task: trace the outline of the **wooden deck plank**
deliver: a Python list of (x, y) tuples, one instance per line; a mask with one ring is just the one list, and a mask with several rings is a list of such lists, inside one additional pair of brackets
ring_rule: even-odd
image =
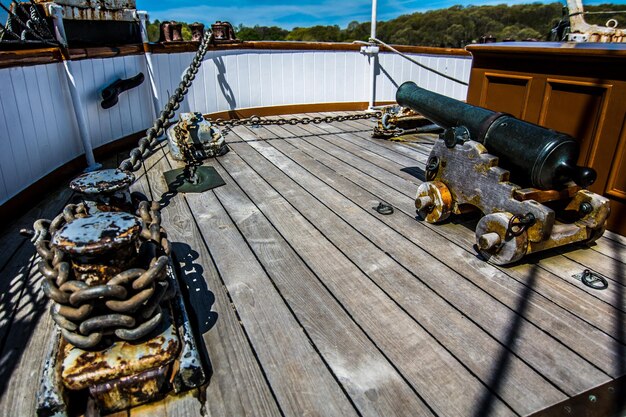
[(595, 242), (595, 244), (590, 246), (593, 250), (598, 252), (614, 260), (617, 260), (622, 263), (626, 263), (626, 246), (622, 245), (619, 241), (609, 239), (607, 231), (602, 238)]
[[(435, 412), (447, 415), (472, 415), (477, 405), (476, 401), (484, 391), (478, 380), (474, 379), (462, 366), (402, 311), (389, 305), (387, 296), (369, 281), (365, 275), (347, 260), (343, 254), (330, 245), (317, 246), (316, 241), (324, 240), (323, 236), (301, 217), (294, 214), (281, 213), (280, 204), (270, 204), (259, 201), (258, 204), (265, 205), (264, 213), (280, 232), (293, 226), (292, 222), (298, 220), (296, 230), (300, 230), (299, 237), (289, 241), (311, 268), (321, 278), (326, 278), (325, 283), (372, 339), (386, 354), (411, 383)], [(261, 183), (254, 181), (252, 172), (246, 171), (246, 175), (232, 171), (232, 175), (242, 187), (256, 182), (245, 191), (249, 192), (260, 187)], [(502, 414), (506, 415), (511, 412), (496, 398), (493, 403), (495, 415)], [(225, 167), (235, 163), (235, 155), (227, 155), (219, 160)], [(371, 305), (376, 305), (376, 314), (372, 316)], [(248, 145), (231, 145), (236, 152), (240, 146)], [(417, 357), (413, 354), (417, 351), (421, 352)], [(439, 381), (433, 386), (432, 380)]]
[[(468, 259), (470, 262), (458, 262), (468, 257), (467, 253), (459, 248), (445, 246), (438, 250), (433, 251), (433, 247), (440, 245), (441, 238), (431, 234), (420, 239), (424, 232), (420, 232), (418, 227), (415, 234), (411, 234), (408, 238), (431, 253), (433, 257), (444, 260), (449, 267), (456, 268), (463, 275), (470, 276), (472, 281), (502, 301), (511, 308), (515, 308), (519, 300), (525, 293), (525, 287), (511, 280), (504, 281), (500, 278), (501, 274), (491, 266), (481, 261), (473, 262), (473, 257)], [(584, 354), (592, 345), (594, 352), (597, 348), (598, 338), (603, 342), (603, 350), (616, 361), (611, 339), (590, 327), (589, 330), (595, 333), (597, 337), (590, 337), (586, 332), (582, 332), (575, 338), (571, 337), (570, 332), (566, 332), (560, 320), (554, 321), (554, 315), (567, 323), (578, 325), (579, 320), (566, 312), (558, 309), (545, 300), (539, 298), (537, 301), (531, 300), (529, 306), (528, 314), (532, 313), (530, 318), (537, 317), (540, 325), (550, 331), (561, 329), (559, 333), (563, 333), (575, 345), (579, 344), (579, 352)], [(413, 230), (418, 223), (410, 218), (397, 216), (381, 217), (384, 222), (388, 222), (398, 230)], [(338, 173), (330, 171), (326, 174), (335, 188), (339, 185), (348, 189), (352, 186), (336, 178)], [(363, 196), (359, 205), (368, 210), (378, 196)], [(443, 298), (459, 299), (458, 293), (467, 293), (457, 288), (453, 287), (447, 290), (451, 293)], [(300, 140), (289, 141), (299, 147), (304, 146), (304, 142)], [(489, 278), (495, 285), (485, 286), (485, 278)], [(603, 364), (608, 369), (612, 369), (602, 361), (595, 359), (596, 363)], [(313, 156), (319, 160), (323, 159), (323, 155), (318, 153)], [(565, 378), (561, 375), (558, 379), (565, 379), (564, 383), (568, 384), (569, 378)], [(508, 326), (505, 319), (500, 325), (504, 328)], [(596, 373), (596, 382), (604, 379)], [(468, 303), (464, 300), (460, 300), (461, 305)], [(493, 319), (485, 317), (487, 323)], [(320, 186), (308, 187), (315, 190)], [(358, 196), (359, 192), (354, 190), (352, 192)], [(581, 343), (581, 336), (585, 343)], [(316, 166), (311, 161), (310, 165)], [(538, 353), (541, 357), (544, 353)], [(565, 361), (563, 366), (568, 365)], [(383, 241), (383, 246), (387, 245)], [(276, 145), (280, 144), (277, 140)], [(354, 176), (350, 179), (354, 180)]]
[[(603, 237), (598, 242), (598, 246), (592, 246), (592, 249), (596, 250), (610, 257), (617, 251), (621, 254), (621, 259), (626, 259), (626, 238), (622, 236), (606, 230)], [(415, 142), (406, 143), (388, 142), (385, 144), (385, 148), (392, 148), (396, 152), (403, 154), (409, 149), (413, 151)], [(374, 123), (366, 120), (358, 120), (354, 121), (346, 121), (351, 127), (360, 126), (366, 129), (374, 126)], [(356, 133), (355, 136), (370, 142), (376, 142), (380, 140), (371, 138), (371, 135), (364, 133)], [(433, 140), (436, 139), (436, 135), (417, 135), (426, 141), (426, 137), (431, 137), (434, 139), (429, 142), (431, 146), (426, 147), (427, 152), (426, 155), (430, 154), (430, 149), (432, 148)], [(333, 114), (349, 114), (352, 112), (334, 112)], [(620, 243), (616, 248), (611, 243), (611, 241)], [(312, 116), (318, 115), (316, 112), (310, 115)], [(409, 138), (412, 138), (416, 135), (409, 135)], [(351, 129), (345, 129), (346, 131)]]
[[(250, 149), (237, 145), (234, 150), (267, 181), (322, 233), (388, 294), (443, 345), (476, 374), (484, 380), (493, 374), (495, 362), (491, 362), (489, 358), (496, 357), (501, 347), (480, 328), (467, 320), (432, 291), (386, 254), (362, 236), (348, 224), (339, 219), (331, 220), (336, 215), (287, 177), (281, 171)], [(529, 412), (541, 405), (549, 404), (566, 397), (517, 358), (512, 360), (507, 380), (517, 382), (513, 384), (506, 384), (500, 395), (520, 413)], [(266, 185), (256, 181), (248, 186), (251, 192)], [(245, 176), (246, 184), (254, 174), (248, 171)], [(406, 293), (412, 293), (411, 297), (406, 297)], [(270, 209), (275, 210), (274, 203)]]
[(186, 198), (193, 212), (198, 214), (198, 226), (209, 245), (209, 249), (241, 320), (258, 356), (280, 406), (282, 414), (298, 416), (309, 413), (323, 415), (356, 415), (353, 406), (300, 329), (299, 325), (272, 284), (270, 279), (213, 193), (188, 194)]
[[(50, 219), (58, 214), (69, 200), (72, 195), (72, 191), (68, 187), (64, 187), (57, 192), (52, 192), (43, 198), (41, 202), (15, 221), (10, 223), (0, 235), (0, 247), (3, 249), (0, 252), (0, 276), (6, 276), (4, 270), (7, 264), (16, 254), (19, 249), (22, 245), (29, 245), (28, 239), (19, 234), (21, 229), (32, 229), (33, 224), (37, 219), (44, 218)], [(0, 291), (1, 295), (5, 291)]]
[[(527, 270), (522, 282), (511, 281), (504, 272), (469, 254), (472, 245), (458, 237), (471, 232), (451, 223), (442, 225), (432, 225), (413, 221), (412, 216), (414, 208), (412, 199), (390, 189), (384, 183), (348, 166), (334, 157), (329, 157), (324, 163), (375, 195), (374, 197), (389, 202), (412, 218), (393, 217), (383, 218), (385, 222), (395, 223), (397, 230), (412, 231), (405, 236), (413, 241), (450, 267), (501, 301), (505, 301), (512, 309), (516, 304), (511, 294), (524, 294), (531, 280), (533, 288), (538, 280), (548, 279), (534, 268)], [(560, 311), (547, 299), (539, 297), (531, 301), (528, 314), (535, 313), (534, 307), (538, 307), (540, 315), (534, 321), (543, 329), (566, 343), (581, 355), (590, 356), (590, 351), (582, 346), (589, 343), (597, 350), (599, 341), (603, 346), (602, 350), (613, 360), (608, 362), (591, 357), (591, 361), (610, 373), (617, 361), (613, 347), (614, 341), (605, 334), (598, 334), (592, 327), (579, 323), (580, 320), (567, 311)], [(562, 328), (562, 324), (551, 319), (546, 321), (545, 313), (548, 318), (555, 316), (563, 320), (571, 326), (571, 330)], [(326, 158), (316, 147), (306, 148), (319, 160)], [(441, 240), (441, 235), (456, 242), (458, 246), (445, 245)], [(297, 147), (313, 146), (305, 140), (297, 142)], [(360, 204), (364, 207), (372, 204), (371, 200)], [(485, 285), (485, 278), (489, 278), (492, 285)], [(590, 332), (595, 333), (595, 337), (590, 337)], [(573, 333), (579, 333), (575, 338)], [(459, 260), (465, 261), (459, 264)]]
[[(230, 416), (234, 415), (249, 416), (276, 416), (281, 414), (268, 383), (251, 347), (218, 273), (191, 212), (183, 197), (167, 194), (162, 202), (163, 225), (166, 229), (178, 262), (181, 262), (179, 278), (187, 288), (189, 312), (202, 339), (198, 349), (205, 349), (210, 363), (210, 382), (203, 390), (204, 403), (202, 407), (203, 413), (212, 416)], [(155, 155), (159, 159), (157, 165), (149, 171), (149, 178), (153, 192), (162, 196), (167, 190), (161, 174), (171, 168), (166, 159)], [(147, 183), (140, 189), (145, 193)]]
[[(553, 287), (558, 286), (556, 292), (551, 292), (550, 299), (575, 311), (583, 310), (582, 316), (586, 319), (590, 318), (589, 312), (596, 317), (597, 321), (592, 323), (609, 332), (614, 333), (614, 325), (612, 319), (614, 311), (586, 296), (574, 290), (572, 298), (569, 286), (562, 283), (556, 283), (544, 280), (538, 280), (538, 286), (547, 283)], [(474, 244), (474, 235), (464, 228), (455, 227), (450, 230), (437, 225), (424, 224), (428, 227), (442, 234), (463, 247), (471, 248)], [(623, 297), (616, 296), (620, 290), (613, 291), (613, 287), (608, 292), (593, 294), (597, 292), (588, 288), (579, 283), (572, 282), (571, 274), (554, 274), (569, 284), (577, 285), (581, 291), (588, 293), (592, 293), (593, 297), (597, 297), (622, 310), (624, 302)], [(367, 154), (363, 154), (356, 148), (349, 148), (357, 158), (352, 158), (346, 154), (333, 155), (345, 161), (350, 161), (351, 165), (361, 167), (359, 158), (367, 158)], [(602, 264), (602, 268), (598, 267), (602, 272), (607, 264), (596, 261), (599, 257), (593, 251), (578, 251), (572, 252), (578, 254), (585, 252), (585, 259), (594, 258), (595, 264)], [(571, 263), (566, 257), (560, 256), (557, 261), (564, 264)], [(528, 264), (522, 264), (519, 269), (528, 273)], [(547, 254), (538, 254), (530, 259), (539, 259)], [(509, 268), (500, 268), (508, 273), (517, 271)], [(333, 142), (322, 148), (326, 151), (328, 147), (333, 147)], [(394, 175), (400, 167), (399, 165), (395, 170), (389, 170)], [(411, 191), (405, 191), (405, 195), (412, 197)], [(543, 287), (535, 290), (541, 293)], [(610, 321), (607, 327), (602, 324)], [(410, 212), (414, 211), (411, 205)], [(522, 282), (526, 279), (522, 276)], [(376, 146), (380, 148), (382, 144)]]
[[(239, 188), (222, 167), (217, 167), (228, 187), (217, 188), (215, 193), (251, 247), (285, 300), (328, 365), (352, 399), (361, 415), (405, 415), (407, 410), (412, 410), (417, 415), (433, 415), (428, 408), (411, 389), (389, 362), (343, 309), (308, 267), (255, 205)], [(270, 206), (277, 216), (296, 215), (285, 211), (275, 196), (258, 187), (258, 182), (252, 179), (250, 171), (231, 163), (233, 154), (219, 160), (231, 172), (236, 169), (239, 177), (245, 176), (249, 191), (251, 186), (256, 195), (249, 195), (265, 207)], [(287, 230), (292, 238), (300, 239), (301, 229), (296, 227)], [(325, 245), (322, 239), (313, 242), (318, 246)]]
[[(584, 264), (602, 274), (605, 274), (610, 279), (611, 272), (606, 272), (606, 267), (611, 265), (610, 261), (601, 256), (597, 256), (594, 252), (595, 250), (612, 259), (626, 259), (626, 247), (622, 243), (615, 245), (610, 242), (620, 242), (620, 239), (613, 241), (607, 238), (609, 236), (619, 236), (606, 231), (606, 237), (601, 238), (596, 244), (591, 246), (592, 251), (585, 250), (575, 251), (569, 249), (556, 250), (560, 253), (564, 253), (565, 257)], [(394, 151), (388, 150), (390, 142), (386, 142), (384, 146), (376, 146), (380, 141), (372, 138), (365, 134), (360, 133), (352, 135), (352, 134), (345, 133), (338, 136), (359, 146), (359, 137), (361, 143), (369, 143), (370, 146), (362, 146), (367, 149), (380, 155), (388, 156), (391, 160), (395, 160), (402, 164), (408, 162), (396, 160), (399, 151), (403, 146), (394, 146)], [(367, 121), (350, 121), (346, 124), (356, 125), (374, 125)], [(314, 132), (316, 127), (313, 127), (306, 132)], [(349, 114), (345, 112), (337, 112), (340, 114)], [(400, 156), (405, 156), (401, 152)]]
[[(329, 125), (237, 127), (227, 137), (233, 152), (208, 163), (217, 166), (228, 185), (201, 195), (165, 195), (163, 220), (179, 260), (192, 314), (212, 367), (211, 381), (204, 389), (167, 397), (164, 401), (120, 414), (130, 416), (302, 415), (309, 411), (322, 415), (350, 413), (361, 415), (487, 415), (522, 415), (526, 415), (626, 373), (624, 334), (626, 238), (608, 232), (592, 249), (564, 249), (528, 257), (526, 262), (507, 268), (495, 268), (474, 256), (472, 228), (462, 219), (437, 226), (415, 221), (413, 198), (428, 151), (428, 143), (399, 143), (370, 139), (366, 120)], [(0, 331), (8, 332), (0, 363), (0, 415), (32, 414), (41, 366), (53, 327), (42, 296), (34, 249), (23, 240), (8, 254), (0, 254), (3, 291)], [(160, 153), (148, 160), (149, 174), (133, 187), (159, 196), (166, 190), (161, 174), (172, 166)], [(569, 276), (585, 266), (607, 275), (611, 287), (602, 293), (588, 290)], [(380, 199), (392, 203), (397, 211), (391, 216), (380, 216), (371, 210)], [(20, 220), (27, 226), (41, 213)]]

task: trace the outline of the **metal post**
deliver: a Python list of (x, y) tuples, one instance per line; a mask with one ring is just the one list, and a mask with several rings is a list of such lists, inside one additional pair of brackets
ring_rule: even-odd
[(370, 37), (373, 39), (377, 38), (376, 37), (376, 30), (377, 10), (377, 0), (372, 0), (372, 5), (371, 26), (371, 33)]
[(154, 68), (152, 60), (152, 55), (148, 46), (149, 41), (147, 31), (148, 13), (144, 11), (136, 11), (137, 17), (140, 23), (140, 27), (143, 45), (144, 45), (144, 54), (146, 61), (149, 81), (151, 85), (153, 106), (154, 107), (155, 117), (159, 117), (161, 107), (160, 105), (157, 86), (156, 87)]
[[(368, 109), (373, 109), (375, 104), (376, 88), (376, 71), (377, 57), (379, 48), (372, 46), (369, 51), (370, 59), (370, 97)], [(371, 28), (370, 39), (376, 39), (376, 31), (377, 9), (377, 0), (372, 0)]]
[(92, 143), (82, 103), (71, 68), (71, 63), (68, 48), (68, 44), (63, 23), (63, 7), (53, 3), (49, 5), (49, 14), (53, 20), (55, 36), (61, 45), (63, 56), (63, 64), (71, 97), (73, 107), (76, 118), (80, 136), (82, 141), (87, 163), (87, 167), (86, 171), (93, 171), (101, 168), (101, 164), (96, 163), (93, 151)]

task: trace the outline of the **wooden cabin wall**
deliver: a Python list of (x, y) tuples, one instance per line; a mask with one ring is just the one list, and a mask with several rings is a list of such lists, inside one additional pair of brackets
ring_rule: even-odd
[[(209, 50), (186, 100), (178, 112), (196, 111), (207, 113), (233, 109), (311, 103), (368, 102), (370, 93), (368, 57), (353, 50), (240, 50)], [(0, 205), (41, 178), (83, 153), (62, 62), (28, 66), (0, 68)], [(94, 149), (149, 127), (154, 119), (151, 87), (148, 79), (139, 87), (122, 93), (116, 106), (105, 110), (100, 107), (99, 93), (101, 89), (118, 78), (129, 78), (141, 71), (147, 76), (145, 55), (137, 54), (104, 58), (93, 58), (71, 61), (71, 67), (78, 85)], [(442, 78), (417, 66), (394, 54), (380, 53), (376, 87), (376, 101), (394, 101), (397, 86), (410, 79), (426, 88), (462, 100), (466, 97), (467, 87)], [(169, 93), (174, 91), (194, 54), (190, 52), (152, 54), (160, 105), (165, 105)], [(467, 56), (410, 54), (415, 59), (449, 75), (468, 81), (471, 67), (471, 58)]]

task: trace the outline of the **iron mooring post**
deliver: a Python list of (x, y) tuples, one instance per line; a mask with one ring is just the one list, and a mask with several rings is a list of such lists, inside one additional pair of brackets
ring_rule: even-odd
[(106, 413), (117, 411), (162, 398), (171, 390), (178, 392), (197, 387), (205, 382), (205, 375), (172, 263), (167, 235), (161, 226), (159, 205), (146, 201), (132, 202), (128, 188), (134, 179), (132, 174), (116, 170), (103, 170), (81, 175), (72, 181), (71, 188), (80, 193), (81, 202), (67, 206), (62, 214), (47, 224), (47, 229), (42, 230), (42, 223), (38, 222), (35, 245), (42, 258), (40, 269), (44, 274), (43, 292), (52, 300), (51, 315), (57, 327), (42, 374), (37, 410), (38, 416), (65, 416), (69, 407), (67, 401), (80, 392), (88, 392), (99, 410)]

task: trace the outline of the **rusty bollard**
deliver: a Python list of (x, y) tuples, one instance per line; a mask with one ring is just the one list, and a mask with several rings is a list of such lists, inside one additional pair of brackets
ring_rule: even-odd
[(70, 188), (76, 192), (88, 210), (88, 214), (104, 211), (120, 211), (133, 212), (133, 207), (129, 187), (136, 180), (132, 173), (116, 169), (105, 169), (96, 171), (85, 173), (77, 177), (70, 182)]
[[(168, 256), (156, 256), (145, 265), (137, 258), (143, 226), (141, 219), (127, 212), (100, 211), (86, 217), (76, 218), (66, 224), (53, 235), (51, 242), (53, 248), (65, 254), (71, 265), (71, 273), (63, 280), (47, 281), (44, 291), (54, 302), (51, 310), (53, 319), (61, 328), (61, 332), (67, 343), (62, 345), (61, 378), (65, 387), (76, 391), (88, 388), (102, 410), (116, 410), (140, 404), (147, 398), (156, 398), (169, 387), (168, 378), (172, 371), (171, 365), (180, 351), (181, 343), (173, 326), (168, 308), (162, 311), (161, 302), (168, 289), (167, 274)], [(136, 343), (149, 338), (146, 343)]]
[(173, 22), (165, 21), (161, 23), (160, 28), (160, 33), (159, 42), (172, 42), (171, 23)]
[(237, 43), (241, 41), (236, 38), (235, 32), (232, 24), (228, 22), (217, 21), (211, 25), (211, 29), (213, 36), (213, 43)]
[(201, 23), (197, 22), (195, 22), (191, 24), (190, 23), (189, 27), (192, 33), (192, 38), (191, 40), (195, 42), (200, 42), (202, 39), (204, 35), (204, 29), (205, 25)]
[[(51, 314), (63, 338), (55, 337), (45, 364), (38, 399), (38, 416), (59, 416), (59, 410), (67, 410), (65, 392), (88, 392), (101, 412), (114, 412), (161, 398), (170, 390), (178, 392), (202, 385), (205, 376), (170, 257), (170, 248), (166, 233), (161, 226), (160, 204), (139, 199), (136, 209), (137, 215), (104, 207), (88, 214), (84, 203), (68, 205), (54, 220), (36, 221), (34, 244), (42, 259), (39, 266), (44, 277), (42, 288), (47, 297), (52, 300)], [(102, 178), (106, 178), (104, 190), (125, 195), (129, 178), (121, 173), (112, 172), (84, 176), (74, 181), (74, 186), (85, 192)]]
[(171, 33), (172, 39), (170, 39), (174, 42), (178, 42), (183, 41), (182, 32), (182, 24), (178, 22), (171, 22), (170, 29), (171, 27)]

